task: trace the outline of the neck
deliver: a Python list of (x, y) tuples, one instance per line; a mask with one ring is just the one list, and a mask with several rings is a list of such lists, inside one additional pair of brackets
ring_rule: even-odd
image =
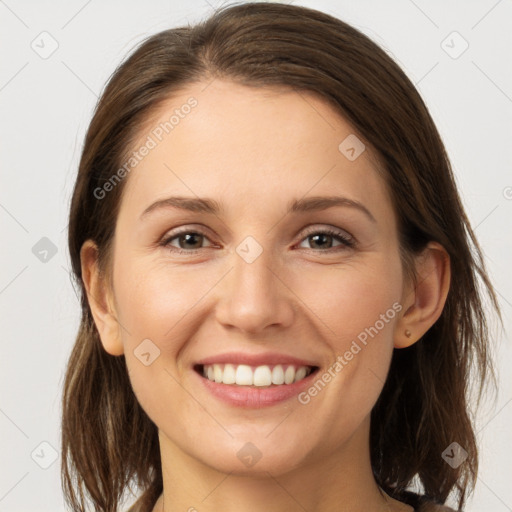
[(160, 430), (159, 434), (164, 488), (153, 512), (173, 512), (177, 511), (200, 512), (212, 512), (220, 510), (224, 512), (278, 512), (287, 511), (332, 512), (341, 510), (348, 512), (363, 510), (385, 512), (398, 510), (407, 511), (413, 510), (386, 496), (378, 487), (372, 473), (369, 450), (369, 418), (354, 435), (339, 450), (330, 452), (328, 457), (312, 457), (299, 467), (280, 474), (264, 471), (248, 475), (220, 472), (183, 452)]

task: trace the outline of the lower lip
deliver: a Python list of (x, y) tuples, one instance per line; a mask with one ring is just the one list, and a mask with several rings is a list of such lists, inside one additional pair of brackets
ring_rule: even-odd
[(318, 369), (303, 379), (294, 383), (268, 387), (261, 387), (230, 385), (214, 382), (194, 372), (209, 392), (217, 398), (230, 405), (238, 407), (254, 409), (262, 408), (274, 405), (285, 401), (297, 395), (311, 384), (311, 382), (318, 370)]

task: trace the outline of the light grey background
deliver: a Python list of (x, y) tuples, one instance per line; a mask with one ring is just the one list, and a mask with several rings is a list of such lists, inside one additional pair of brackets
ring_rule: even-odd
[[(2, 61), (0, 70), (1, 156), (0, 222), (2, 231), (0, 289), (1, 324), (0, 469), (0, 512), (64, 510), (60, 481), (60, 459), (52, 459), (60, 450), (60, 406), (63, 371), (77, 331), (79, 306), (69, 278), (66, 232), (69, 201), (84, 136), (95, 102), (110, 74), (134, 45), (148, 35), (167, 28), (196, 21), (212, 12), (219, 2), (197, 0), (185, 2), (152, 0), (100, 2), (96, 0), (40, 1), (0, 0), (0, 38)], [(512, 1), (494, 0), (455, 2), (417, 0), (371, 1), (326, 1), (293, 3), (320, 9), (353, 24), (391, 53), (420, 90), (448, 148), (467, 211), (480, 241), (503, 308), (506, 333), (498, 332), (494, 352), (499, 365), (500, 387), (496, 405), (484, 408), (477, 419), (482, 450), (482, 467), (474, 497), (465, 510), (501, 512), (512, 511), (512, 381), (509, 368), (512, 362), (510, 343), (512, 303), (512, 240), (511, 229), (512, 207), (512, 122)], [(56, 254), (49, 253), (45, 236), (55, 245)], [(56, 52), (47, 55), (57, 43)]]

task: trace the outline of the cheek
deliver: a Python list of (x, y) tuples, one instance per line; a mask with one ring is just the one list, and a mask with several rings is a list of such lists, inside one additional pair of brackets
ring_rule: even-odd
[(148, 263), (143, 260), (127, 262), (117, 267), (116, 295), (118, 299), (119, 318), (123, 320), (130, 335), (124, 337), (130, 344), (137, 343), (146, 338), (153, 339), (161, 348), (172, 349), (167, 340), (176, 336), (179, 327), (181, 331), (181, 323), (193, 309), (195, 305), (208, 290), (207, 283), (212, 280), (211, 272), (206, 276), (199, 272), (184, 271), (178, 267), (174, 269), (165, 268), (165, 264)]
[(350, 342), (359, 338), (364, 343), (365, 333), (369, 337), (371, 332), (373, 338), (388, 339), (391, 335), (397, 316), (397, 310), (401, 309), (399, 302), (402, 290), (402, 275), (400, 263), (395, 260), (376, 255), (363, 264), (354, 263), (336, 267), (327, 267), (316, 272), (313, 279), (297, 279), (296, 286), (301, 288), (300, 296), (311, 310), (321, 319), (333, 349), (338, 353), (342, 353), (350, 347)]
[[(171, 425), (175, 419), (173, 415), (178, 411), (186, 417), (199, 416), (203, 414), (180, 383), (182, 366), (178, 364), (180, 353), (186, 341), (193, 335), (191, 323), (199, 321), (194, 313), (194, 307), (207, 290), (207, 284), (214, 276), (204, 276), (201, 280), (196, 272), (171, 271), (163, 266), (135, 259), (131, 261), (125, 261), (117, 267), (116, 294), (120, 321), (127, 328), (122, 330), (125, 358), (131, 384), (138, 401), (150, 419), (158, 425)], [(149, 353), (149, 364), (145, 365), (143, 353)]]
[(314, 416), (322, 416), (321, 409), (340, 411), (334, 420), (342, 432), (350, 431), (368, 414), (379, 396), (386, 379), (393, 350), (393, 336), (395, 324), (402, 308), (400, 302), (402, 286), (402, 272), (399, 260), (377, 256), (364, 265), (345, 265), (336, 269), (328, 268), (324, 269), (325, 274), (319, 273), (314, 280), (307, 280), (308, 286), (303, 285), (300, 296), (308, 298), (307, 304), (322, 322), (316, 322), (322, 334), (322, 340), (329, 350), (330, 360), (314, 384), (301, 399), (303, 404), (310, 404), (309, 412)]

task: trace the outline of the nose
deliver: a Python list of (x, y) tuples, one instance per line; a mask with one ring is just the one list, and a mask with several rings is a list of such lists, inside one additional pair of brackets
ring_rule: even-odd
[(245, 261), (236, 251), (233, 255), (233, 267), (217, 291), (218, 297), (216, 312), (216, 318), (224, 327), (238, 330), (245, 333), (256, 334), (265, 332), (268, 328), (281, 329), (287, 327), (293, 322), (294, 312), (293, 304), (295, 296), (286, 284), (286, 277), (281, 266), (273, 264), (271, 250), (265, 250), (252, 262)]

